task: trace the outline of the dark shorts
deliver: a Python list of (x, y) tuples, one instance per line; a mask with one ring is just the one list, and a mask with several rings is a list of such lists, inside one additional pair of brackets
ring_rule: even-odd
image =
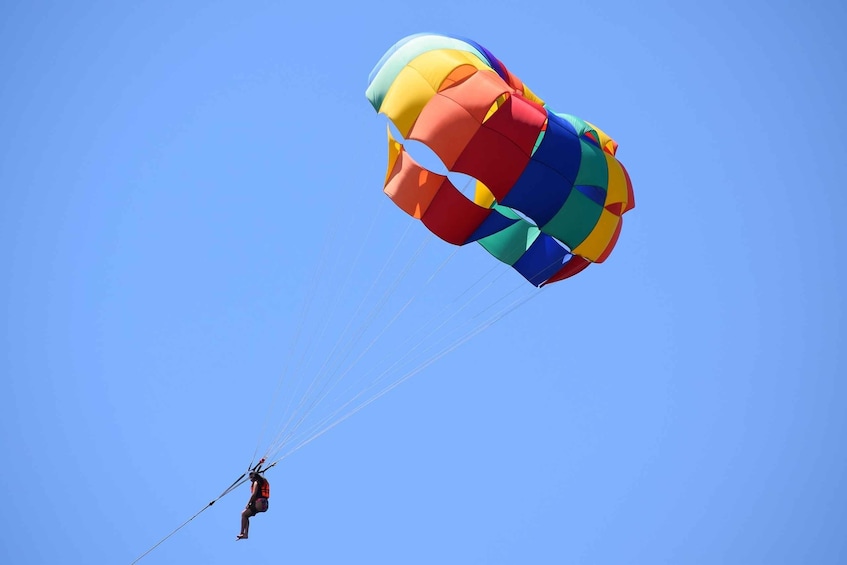
[(258, 498), (252, 503), (247, 506), (252, 512), (254, 516), (256, 513), (265, 512), (269, 509), (269, 502), (267, 498)]

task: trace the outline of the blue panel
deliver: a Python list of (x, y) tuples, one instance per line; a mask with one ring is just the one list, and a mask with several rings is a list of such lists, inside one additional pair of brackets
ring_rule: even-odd
[(576, 185), (574, 188), (597, 204), (602, 207), (605, 205), (606, 194), (606, 190), (601, 187), (590, 185)]
[(576, 131), (571, 123), (549, 111), (548, 112), (548, 124), (542, 143), (533, 155), (533, 159), (545, 164), (555, 170), (571, 184), (575, 182), (581, 163), (582, 151), (579, 138)]
[(550, 236), (542, 233), (512, 267), (535, 286), (539, 286), (556, 273), (571, 255), (571, 254)]
[(501, 231), (520, 220), (509, 218), (494, 210), (492, 212), (465, 242), (465, 244), (473, 242)]
[(569, 195), (580, 166), (582, 152), (579, 139), (572, 124), (548, 111), (548, 126), (540, 144), (521, 175), (501, 203), (522, 212), (538, 225), (543, 225), (549, 222), (561, 208)]
[(517, 210), (529, 217), (538, 225), (544, 225), (551, 220), (564, 204), (570, 193), (571, 185), (552, 169), (541, 163), (531, 160), (523, 171), (513, 187), (502, 200), (501, 204)]

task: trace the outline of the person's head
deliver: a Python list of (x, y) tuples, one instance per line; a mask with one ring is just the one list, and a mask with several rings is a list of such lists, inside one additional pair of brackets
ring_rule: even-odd
[(254, 471), (250, 471), (249, 473), (249, 477), (251, 481), (253, 481), (257, 480), (259, 476), (258, 472)]

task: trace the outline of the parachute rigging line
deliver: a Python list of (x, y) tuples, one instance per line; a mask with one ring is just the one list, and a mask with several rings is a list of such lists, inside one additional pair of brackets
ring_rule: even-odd
[[(202, 513), (213, 505), (219, 500), (243, 484), (248, 480), (247, 473), (244, 473), (236, 480), (216, 498), (211, 501), (201, 509), (160, 540), (146, 551), (129, 564), (134, 565), (187, 525)], [(274, 462), (268, 466), (266, 470), (275, 465)]]
[[(445, 335), (444, 339), (439, 340), (423, 349), (422, 359), (418, 359), (417, 364), (376, 393), (372, 391), (385, 382), (386, 377), (396, 373), (397, 369), (413, 360), (416, 352), (435, 334), (480, 296), (485, 295), (486, 290), (498, 279), (510, 270), (501, 265), (502, 272), (484, 287), (478, 288), (477, 292), (458, 307), (453, 308), (456, 302), (478, 284), (484, 277), (466, 289), (451, 303), (445, 305), (441, 312), (452, 309), (452, 314), (439, 323), (410, 347), (405, 346), (416, 336), (410, 335), (400, 347), (407, 352), (380, 374), (366, 387), (317, 423), (311, 426), (305, 435), (301, 435), (299, 440), (294, 442), (295, 430), (285, 435), (284, 439), (269, 447), (265, 457), (273, 458), (291, 442), (297, 445), (287, 453), (282, 458), (286, 457), (325, 433), (360, 410), (472, 338), (539, 293), (539, 289), (532, 287), (533, 293), (516, 300), (464, 334), (457, 337), (451, 342), (446, 339), (461, 329), (461, 325)], [(471, 318), (470, 324), (495, 305), (491, 304)], [(521, 288), (527, 288), (522, 282), (498, 301), (502, 304), (502, 300)], [(437, 322), (441, 317), (440, 312), (418, 330), (423, 330), (433, 321)], [(434, 353), (427, 353), (445, 342), (441, 350)]]
[[(274, 411), (284, 384), (290, 372), (292, 359), (302, 336), (304, 327), (317, 293), (318, 286), (317, 282), (327, 273), (328, 267), (332, 262), (330, 258), (330, 250), (340, 231), (341, 222), (331, 221), (332, 228), (325, 236), (322, 246), (317, 268), (311, 271), (313, 275), (309, 281), (309, 292), (299, 314), (294, 338), (291, 342), (283, 371), (279, 378), (262, 426), (251, 461), (251, 466), (257, 455), (264, 435)], [(378, 222), (382, 211), (386, 206), (384, 199), (380, 199), (380, 204), (372, 218), (366, 234), (356, 254), (356, 260), (352, 262), (345, 283), (349, 280), (353, 270), (366, 247), (366, 243)], [(295, 373), (302, 367), (304, 358), (309, 350), (311, 343), (309, 343), (305, 352), (300, 355), (299, 360), (295, 367)], [(290, 412), (291, 397), (286, 412)], [(325, 324), (321, 334), (327, 329)]]
[[(394, 316), (391, 320), (368, 345), (364, 347), (353, 361), (345, 364), (354, 348), (358, 345), (365, 332), (371, 327), (375, 318), (383, 309), (388, 300), (394, 293), (431, 238), (427, 236), (399, 274), (367, 315), (365, 320), (353, 333), (352, 337), (346, 336), (366, 301), (367, 297), (363, 298), (338, 340), (303, 396), (297, 410), (303, 409), (304, 405), (309, 404), (286, 436), (294, 435), (313, 412), (336, 388), (346, 376), (368, 352), (393, 323), (405, 310), (414, 298), (410, 299)], [(295, 415), (293, 413), (274, 443), (285, 443), (287, 438), (280, 440), (282, 434), (290, 425)], [(338, 353), (339, 346), (347, 338), (349, 343)], [(324, 380), (317, 393), (312, 392), (319, 381)], [(326, 369), (334, 359), (335, 363), (333, 369)], [(392, 259), (399, 247), (399, 243), (392, 253)], [(368, 294), (372, 291), (376, 283), (369, 289)], [(377, 280), (383, 277), (381, 273)], [(413, 222), (409, 222), (410, 228)], [(311, 402), (306, 402), (311, 398)]]
[[(353, 409), (339, 418), (327, 423), (280, 457), (273, 461), (273, 465), (285, 459), (340, 424), (406, 381), (496, 323), (511, 312), (540, 294), (540, 291), (525, 296), (519, 299), (467, 333), (463, 336), (444, 348), (438, 353), (425, 361), (358, 405)], [(281, 448), (276, 451), (281, 452)]]
[(248, 467), (248, 471), (242, 474), (228, 487), (217, 497), (163, 538), (134, 560), (130, 565), (134, 565), (144, 557), (150, 553), (196, 518), (203, 512), (225, 496), (249, 480), (249, 473), (253, 471), (263, 473), (275, 466), (277, 462), (272, 462), (263, 469), (260, 467), (265, 463), (266, 459), (262, 458), (255, 466), (252, 462)]
[[(325, 238), (318, 264), (318, 270), (308, 285), (309, 291), (302, 305), (300, 315), (296, 317), (298, 321), (294, 337), (290, 344), (288, 354), (282, 371), (273, 394), (260, 431), (251, 461), (251, 466), (259, 451), (260, 445), (278, 399), (283, 384), (288, 374), (292, 359), (299, 343), (304, 327), (307, 314), (315, 297), (317, 286), (314, 282), (326, 268), (329, 251), (329, 243), (333, 238), (331, 234)], [(332, 233), (338, 230), (338, 223), (332, 222)]]
[[(335, 385), (339, 384), (343, 379), (356, 365), (374, 346), (385, 333), (389, 330), (396, 320), (400, 318), (415, 298), (414, 297), (407, 301), (404, 305), (371, 341), (356, 358), (344, 371), (337, 379)], [(276, 447), (271, 447), (265, 455), (266, 457), (275, 453), (280, 448), (289, 442), (290, 438), (296, 435), (297, 429), (292, 429), (286, 436), (275, 443)], [(333, 412), (328, 418), (332, 418), (372, 387), (374, 383), (372, 383), (366, 390), (361, 392)], [(350, 384), (342, 394), (344, 395), (349, 393), (354, 385)], [(305, 419), (305, 415), (298, 424), (298, 428)], [(325, 399), (328, 393), (322, 396), (321, 400)], [(408, 342), (410, 338), (405, 341)]]

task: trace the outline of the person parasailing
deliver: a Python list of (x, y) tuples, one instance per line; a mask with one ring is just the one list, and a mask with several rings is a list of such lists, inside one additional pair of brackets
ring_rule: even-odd
[(253, 470), (248, 474), (251, 481), (251, 496), (246, 506), (241, 515), (241, 531), (237, 536), (236, 540), (248, 539), (249, 527), (249, 519), (259, 513), (268, 511), (269, 505), (270, 487), (268, 481), (257, 470)]

